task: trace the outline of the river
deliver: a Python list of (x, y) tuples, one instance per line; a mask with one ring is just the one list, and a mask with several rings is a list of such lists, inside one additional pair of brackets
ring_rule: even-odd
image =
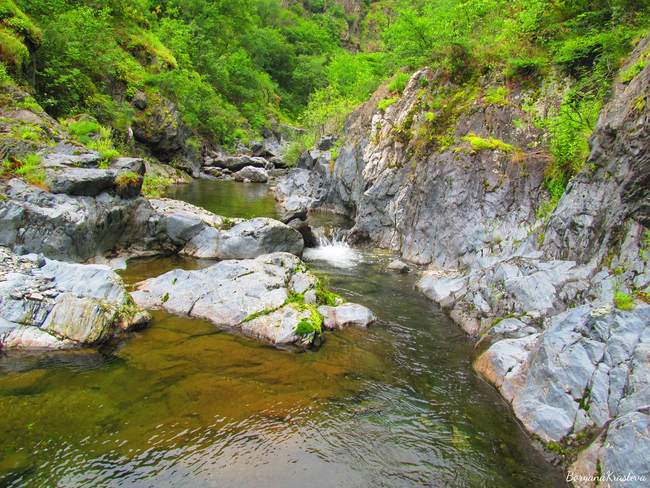
[[(329, 279), (329, 288), (350, 300), (370, 307), (383, 322), (366, 330), (354, 328), (327, 334), (319, 350), (301, 352), (283, 350), (205, 321), (156, 312), (150, 328), (100, 348), (62, 352), (3, 351), (0, 361), (0, 486), (258, 487), (391, 487), (414, 486), (447, 487), (532, 487), (565, 486), (561, 471), (543, 459), (495, 391), (471, 372), (469, 360), (474, 344), (445, 315), (415, 290), (416, 273), (401, 275), (385, 269), (393, 256), (384, 252), (366, 252), (335, 244), (306, 252), (305, 259), (316, 274)], [(265, 185), (200, 180), (170, 189), (169, 196), (191, 202), (228, 217), (277, 216), (273, 199)], [(175, 257), (132, 260), (122, 276), (128, 284), (177, 268), (196, 269), (211, 265), (211, 261)], [(349, 227), (350, 223), (336, 216), (309, 215), (313, 226)]]

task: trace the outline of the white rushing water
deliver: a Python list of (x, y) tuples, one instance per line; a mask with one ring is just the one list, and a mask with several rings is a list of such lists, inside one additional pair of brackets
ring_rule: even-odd
[(354, 267), (363, 260), (362, 255), (359, 251), (349, 246), (346, 242), (348, 230), (335, 228), (327, 228), (317, 227), (312, 229), (318, 240), (319, 246), (315, 248), (307, 248), (304, 250), (303, 259), (308, 262), (316, 261), (323, 262), (338, 268), (347, 268)]

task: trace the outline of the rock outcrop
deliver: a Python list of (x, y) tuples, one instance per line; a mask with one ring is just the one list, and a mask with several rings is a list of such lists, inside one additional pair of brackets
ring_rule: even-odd
[(540, 115), (560, 102), (564, 87), (553, 80), (541, 86), (541, 95), (516, 87), (460, 88), (444, 82), (426, 69), (414, 73), (400, 98), (391, 98), (384, 87), (348, 118), (335, 163), (327, 149), (312, 149), (302, 156), (299, 166), (275, 187), (279, 202), (299, 194), (311, 198), (311, 207), (330, 208), (357, 220), (348, 242), (368, 243), (397, 251), (408, 261), (429, 266), (417, 287), (445, 310), (469, 335), (480, 337), (473, 362), (475, 370), (502, 393), (526, 428), (572, 460), (581, 446), (571, 470), (589, 478), (607, 472), (650, 477), (650, 464), (632, 446), (649, 446), (650, 367), (647, 342), (650, 332), (650, 274), (649, 137), (646, 129), (650, 111), (647, 94), (650, 78), (650, 63), (641, 63), (650, 45), (650, 37), (638, 45), (621, 72), (634, 68), (634, 76), (623, 76), (614, 86), (610, 101), (601, 111), (591, 141), (591, 154), (579, 174), (572, 180), (547, 221), (537, 218), (537, 208), (545, 200), (543, 134), (530, 123), (534, 114)]
[[(336, 307), (321, 307), (317, 310), (318, 301), (312, 304), (308, 298), (310, 294), (317, 296), (318, 281), (297, 257), (288, 253), (272, 253), (248, 260), (226, 260), (199, 271), (175, 270), (137, 284), (132, 296), (137, 305), (148, 308), (160, 308), (173, 313), (206, 319), (220, 326), (234, 327), (247, 334), (257, 336), (278, 345), (295, 343), (304, 346), (310, 346), (320, 332), (323, 325), (333, 328), (351, 323), (366, 326), (374, 319), (371, 311), (358, 305), (347, 304)], [(335, 323), (326, 318), (327, 326), (323, 321), (323, 315), (345, 317)]]
[(150, 319), (150, 314), (136, 307), (126, 292), (120, 278), (108, 266), (72, 264), (46, 259), (38, 255), (17, 256), (6, 248), (0, 247), (0, 347), (52, 348), (56, 349), (101, 344), (117, 333), (146, 326)]

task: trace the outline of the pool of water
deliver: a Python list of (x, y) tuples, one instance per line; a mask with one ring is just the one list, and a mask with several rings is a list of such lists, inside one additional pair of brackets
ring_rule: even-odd
[(246, 218), (261, 217), (278, 218), (279, 214), (276, 208), (274, 196), (269, 190), (269, 185), (258, 183), (244, 183), (232, 181), (219, 181), (204, 179), (198, 179), (186, 184), (171, 185), (165, 193), (165, 197), (184, 201), (200, 206), (218, 215), (229, 217)]
[[(319, 350), (299, 353), (281, 350), (231, 329), (221, 329), (205, 321), (156, 312), (149, 328), (100, 348), (63, 352), (4, 351), (0, 363), (0, 486), (269, 487), (339, 486), (528, 487), (565, 486), (562, 474), (538, 453), (495, 391), (471, 372), (469, 358), (474, 344), (446, 316), (414, 290), (415, 274), (399, 275), (385, 269), (393, 256), (386, 253), (356, 251), (355, 266), (343, 265), (324, 250), (320, 255), (305, 256), (315, 273), (329, 280), (330, 288), (348, 299), (369, 306), (383, 322), (367, 329), (352, 328), (328, 334)], [(122, 276), (130, 284), (175, 268), (196, 269), (211, 265), (213, 261), (173, 258), (132, 260)]]

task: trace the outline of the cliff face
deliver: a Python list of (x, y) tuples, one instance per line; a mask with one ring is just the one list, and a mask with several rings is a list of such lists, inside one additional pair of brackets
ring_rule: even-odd
[[(400, 98), (382, 86), (367, 103), (357, 108), (347, 121), (337, 159), (333, 164), (331, 154), (321, 151), (312, 152), (302, 157), (299, 167), (279, 189), (279, 198), (293, 192), (308, 193), (314, 200), (311, 207), (333, 209), (356, 219), (352, 239), (369, 239), (373, 245), (398, 251), (411, 262), (448, 267), (467, 267), (478, 257), (500, 251), (502, 242), (509, 236), (516, 235), (518, 241), (525, 241), (535, 224), (538, 203), (543, 197), (542, 185), (546, 156), (540, 146), (544, 134), (531, 123), (534, 115), (559, 102), (557, 86), (548, 84), (541, 91), (499, 86), (457, 87), (426, 68), (413, 74)], [(312, 180), (302, 186), (293, 184), (302, 178)], [(305, 170), (315, 170), (308, 176)]]
[[(642, 237), (641, 226), (650, 228), (650, 135), (647, 130), (650, 113), (650, 106), (647, 102), (650, 77), (650, 66), (646, 63), (638, 74), (626, 82), (620, 81), (614, 87), (611, 100), (601, 111), (591, 142), (592, 149), (589, 158), (581, 172), (571, 181), (564, 195), (549, 219), (543, 243), (543, 249), (547, 257), (599, 263), (607, 256), (620, 257), (617, 261), (631, 261), (638, 257), (638, 242)], [(623, 80), (628, 71), (638, 69), (645, 61), (645, 55), (650, 47), (650, 38), (646, 38), (637, 47), (621, 71)]]
[(526, 91), (519, 87), (456, 87), (426, 70), (415, 72), (399, 100), (382, 88), (348, 119), (336, 160), (325, 145), (306, 154), (275, 191), (280, 201), (295, 192), (312, 197), (312, 208), (329, 208), (357, 218), (350, 239), (398, 251), (410, 261), (446, 269), (425, 272), (418, 285), (422, 292), (440, 305), (469, 334), (480, 338), (473, 359), (474, 370), (499, 390), (527, 430), (551, 445), (574, 475), (591, 477), (607, 472), (650, 477), (645, 451), (650, 446), (648, 403), (650, 399), (650, 307), (646, 302), (650, 294), (650, 203), (650, 137), (647, 130), (650, 69), (645, 58), (650, 49), (650, 37), (639, 44), (622, 69), (608, 104), (601, 111), (591, 142), (591, 154), (579, 174), (571, 182), (548, 219), (537, 219), (537, 208), (547, 197), (542, 183), (545, 166), (544, 135), (530, 122), (561, 100), (563, 83), (550, 81), (539, 89)]

